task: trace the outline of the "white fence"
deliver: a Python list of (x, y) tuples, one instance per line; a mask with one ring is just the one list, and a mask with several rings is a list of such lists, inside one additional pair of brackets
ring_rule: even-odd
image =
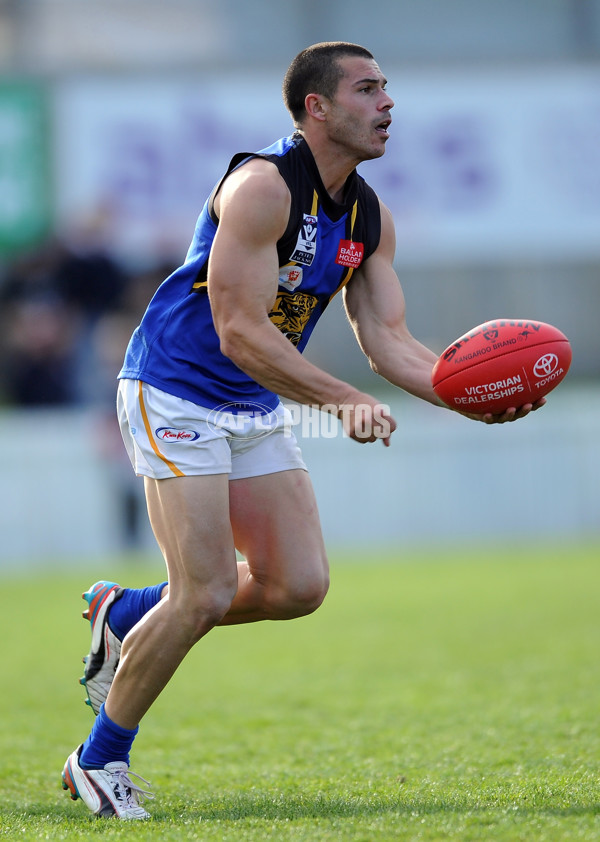
[[(563, 387), (550, 399), (547, 407), (525, 421), (499, 427), (486, 427), (407, 398), (391, 408), (399, 424), (390, 447), (357, 444), (338, 434), (332, 438), (329, 423), (321, 431), (313, 424), (312, 437), (302, 440), (303, 449), (317, 493), (326, 540), (331, 547), (362, 547), (385, 548), (422, 543), (480, 542), (493, 554), (495, 546), (510, 539), (547, 540), (600, 535), (600, 444), (599, 440), (600, 390), (580, 391)], [(132, 487), (141, 492), (141, 481), (133, 479), (107, 419), (85, 412), (5, 411), (0, 415), (0, 535), (0, 565), (10, 569), (37, 563), (82, 564), (124, 549), (123, 525)], [(155, 547), (145, 520), (137, 548)]]

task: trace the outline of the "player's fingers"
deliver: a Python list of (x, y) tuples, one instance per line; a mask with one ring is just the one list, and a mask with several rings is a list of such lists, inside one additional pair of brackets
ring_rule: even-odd
[(489, 425), (496, 424), (501, 424), (521, 419), (525, 417), (531, 412), (538, 410), (546, 404), (546, 398), (542, 397), (533, 403), (526, 404), (518, 408), (514, 407), (507, 409), (503, 414), (496, 414), (488, 413), (481, 415), (465, 413), (458, 413), (472, 419), (480, 421)]
[(517, 409), (513, 407), (508, 409), (503, 414), (492, 414), (488, 413), (484, 415), (482, 420), (487, 424), (503, 424), (515, 420), (517, 413)]
[(374, 412), (372, 408), (365, 407), (361, 407), (361, 411), (356, 413), (351, 437), (361, 443), (371, 443), (381, 439), (389, 446), (389, 440), (392, 433), (396, 428), (396, 423), (392, 416), (380, 410)]
[(529, 403), (519, 408), (516, 413), (515, 418), (516, 419), (524, 417), (530, 413), (535, 411), (539, 409), (546, 404), (546, 398), (541, 398), (533, 403)]

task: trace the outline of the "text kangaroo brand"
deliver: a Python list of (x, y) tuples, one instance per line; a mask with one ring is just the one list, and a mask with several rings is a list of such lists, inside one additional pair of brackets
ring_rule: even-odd
[[(504, 320), (486, 323), (485, 329), (478, 328), (466, 334), (454, 343), (445, 351), (443, 356), (444, 360), (448, 361), (452, 360), (460, 349), (471, 340), (481, 335), (489, 341), (490, 333), (490, 329), (499, 328), (505, 326), (514, 326), (523, 328), (520, 335), (525, 340), (530, 332), (536, 332), (540, 330), (540, 324), (532, 321)], [(492, 343), (494, 338), (492, 333)]]

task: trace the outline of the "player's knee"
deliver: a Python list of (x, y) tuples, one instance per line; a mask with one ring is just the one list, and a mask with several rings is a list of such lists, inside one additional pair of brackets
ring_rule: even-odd
[(273, 588), (267, 596), (268, 612), (273, 619), (292, 619), (311, 614), (321, 605), (328, 591), (329, 581), (327, 575), (319, 575)]
[(308, 615), (314, 612), (320, 607), (324, 600), (328, 590), (328, 578), (316, 580), (292, 591), (291, 610), (291, 617), (299, 617)]
[(210, 588), (190, 589), (179, 602), (176, 610), (179, 621), (185, 632), (186, 636), (191, 644), (195, 643), (222, 620), (230, 607), (236, 591), (235, 585), (224, 583)]

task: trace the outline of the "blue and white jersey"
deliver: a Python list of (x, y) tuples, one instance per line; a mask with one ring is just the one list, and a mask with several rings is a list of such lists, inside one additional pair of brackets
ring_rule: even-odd
[(274, 408), (280, 398), (252, 379), (221, 353), (213, 322), (207, 288), (208, 259), (218, 224), (213, 207), (213, 199), (227, 175), (253, 157), (265, 158), (277, 166), (291, 193), (291, 208), (286, 231), (277, 244), (279, 264), (279, 287), (269, 317), (278, 328), (299, 350), (303, 350), (318, 320), (334, 295), (348, 283), (354, 270), (376, 250), (380, 239), (381, 225), (379, 202), (375, 193), (354, 170), (345, 184), (343, 204), (334, 202), (325, 189), (309, 146), (300, 133), (295, 133), (256, 153), (240, 153), (233, 158), (227, 171), (201, 210), (185, 262), (160, 285), (130, 341), (119, 377), (142, 380), (164, 391), (211, 409), (231, 404), (258, 404), (268, 409)]

